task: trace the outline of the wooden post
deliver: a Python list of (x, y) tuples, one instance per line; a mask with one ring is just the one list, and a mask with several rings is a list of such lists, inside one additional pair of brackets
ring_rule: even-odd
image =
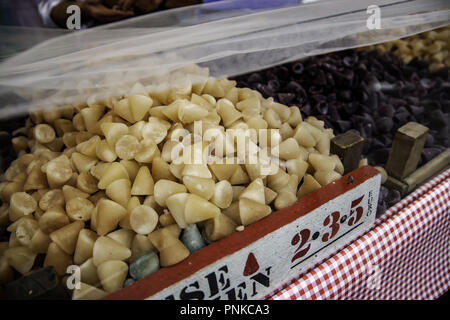
[(63, 287), (55, 271), (54, 267), (50, 266), (38, 270), (31, 273), (5, 285), (5, 296), (11, 300), (68, 300), (69, 296)]
[(429, 129), (421, 124), (414, 122), (409, 122), (397, 130), (394, 139), (387, 163), (385, 167), (389, 175), (399, 180), (402, 180), (414, 171), (417, 167), (427, 136)]
[(344, 175), (358, 168), (363, 148), (364, 140), (362, 137), (353, 132), (349, 131), (334, 137), (331, 141), (330, 152), (337, 155), (341, 158), (344, 168)]
[(423, 183), (450, 165), (450, 149), (447, 149), (437, 156), (416, 170), (411, 174), (405, 178), (401, 181), (389, 175), (388, 178), (384, 185), (390, 189), (395, 189), (399, 191), (403, 197), (412, 192), (415, 188)]

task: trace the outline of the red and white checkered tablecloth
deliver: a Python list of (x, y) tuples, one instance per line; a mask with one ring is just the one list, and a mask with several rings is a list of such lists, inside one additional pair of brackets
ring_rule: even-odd
[(376, 220), (372, 229), (337, 253), (286, 286), (281, 290), (265, 297), (271, 299), (436, 299), (450, 288), (450, 168), (418, 189), (391, 208), (381, 217)]

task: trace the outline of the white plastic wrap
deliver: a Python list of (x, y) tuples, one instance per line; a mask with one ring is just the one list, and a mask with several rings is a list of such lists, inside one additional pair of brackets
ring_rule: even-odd
[[(228, 11), (214, 10), (215, 3), (167, 11), (144, 16), (117, 23), (52, 38), (10, 58), (0, 64), (0, 118), (9, 117), (32, 108), (50, 107), (85, 102), (124, 94), (138, 82), (144, 85), (147, 91), (160, 90), (168, 85), (181, 87), (185, 84), (203, 80), (209, 75), (216, 77), (231, 76), (265, 68), (304, 57), (397, 39), (447, 25), (450, 20), (449, 2), (445, 0), (413, 0), (407, 1), (383, 0), (379, 1), (367, 0), (330, 0), (266, 10), (234, 10)], [(369, 30), (367, 26), (367, 7), (375, 2), (381, 10), (381, 30)], [(229, 4), (240, 0), (230, 0)], [(0, 28), (0, 34), (5, 31)]]

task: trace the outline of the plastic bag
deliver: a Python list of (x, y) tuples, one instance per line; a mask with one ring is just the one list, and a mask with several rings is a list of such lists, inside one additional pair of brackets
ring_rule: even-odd
[[(378, 1), (382, 30), (369, 30), (367, 24), (369, 16), (367, 9), (374, 1), (333, 0), (293, 5), (276, 9), (254, 9), (250, 10), (220, 9), (223, 3), (213, 3), (161, 12), (87, 30), (79, 31), (50, 39), (10, 58), (0, 64), (0, 97), (3, 104), (0, 109), (0, 118), (10, 117), (27, 111), (31, 108), (45, 108), (70, 104), (77, 104), (125, 94), (139, 83), (138, 87), (144, 87), (147, 92), (177, 86), (182, 90), (183, 86), (204, 81), (210, 75), (216, 77), (232, 76), (264, 68), (309, 56), (397, 39), (447, 25), (450, 19), (449, 1), (433, 0), (395, 1), (391, 0)], [(225, 1), (230, 5), (240, 0)]]

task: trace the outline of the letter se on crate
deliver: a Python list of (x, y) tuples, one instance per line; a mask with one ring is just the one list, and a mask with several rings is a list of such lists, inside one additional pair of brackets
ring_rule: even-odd
[(291, 206), (283, 209), (247, 227), (241, 232), (237, 232), (192, 254), (184, 261), (176, 265), (161, 269), (145, 278), (110, 295), (105, 299), (200, 299), (246, 300), (263, 298), (284, 284), (310, 269), (370, 229), (375, 219), (381, 176), (375, 168), (365, 166), (351, 172), (340, 179), (302, 198)]

